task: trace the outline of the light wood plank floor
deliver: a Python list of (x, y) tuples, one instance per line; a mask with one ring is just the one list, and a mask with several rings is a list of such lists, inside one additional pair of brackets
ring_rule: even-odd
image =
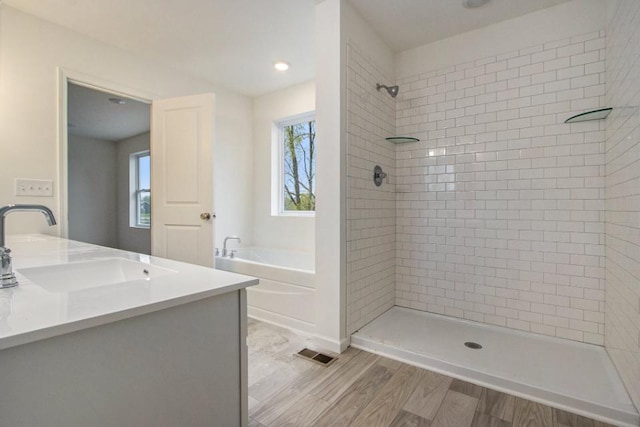
[(609, 425), (422, 369), (359, 350), (350, 348), (327, 368), (293, 355), (303, 347), (313, 347), (310, 341), (287, 330), (254, 320), (249, 320), (249, 405), (250, 427), (292, 426), (434, 427), (604, 427)]

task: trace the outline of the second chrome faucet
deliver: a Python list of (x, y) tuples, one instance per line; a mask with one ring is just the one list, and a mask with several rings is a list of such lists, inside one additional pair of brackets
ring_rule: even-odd
[(230, 254), (227, 249), (227, 242), (230, 240), (237, 240), (238, 243), (241, 243), (241, 241), (240, 237), (236, 236), (228, 236), (224, 238), (223, 246), (222, 257), (230, 256)]

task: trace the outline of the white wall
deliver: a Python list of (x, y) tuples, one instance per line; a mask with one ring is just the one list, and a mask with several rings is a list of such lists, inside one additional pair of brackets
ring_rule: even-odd
[(379, 66), (381, 74), (393, 79), (392, 53), (346, 0), (322, 0), (316, 6), (316, 109), (318, 140), (323, 142), (318, 148), (317, 210), (316, 215), (316, 315), (318, 319), (316, 337), (320, 344), (331, 350), (344, 350), (349, 342), (349, 333), (347, 325), (347, 186), (347, 85), (347, 53), (349, 44), (357, 45)]
[(607, 26), (607, 90), (606, 94), (607, 106), (615, 108), (607, 119), (606, 158), (606, 199), (605, 203), (606, 267), (606, 295), (605, 346), (636, 406), (640, 409), (640, 109), (640, 2), (633, 0), (610, 1), (607, 6), (609, 18)]
[(376, 32), (375, 29), (368, 24), (351, 5), (348, 1), (344, 3), (343, 12), (344, 25), (343, 34), (346, 41), (351, 44), (358, 47), (369, 59), (376, 67), (381, 76), (391, 78), (395, 78), (395, 60), (393, 52), (380, 37)]
[(396, 54), (396, 78), (402, 78), (426, 71), (443, 68), (521, 49), (530, 46), (534, 46), (580, 34), (584, 34), (604, 28), (605, 22), (605, 0), (574, 0), (562, 4), (445, 39)]
[[(0, 199), (5, 203), (43, 203), (52, 207), (55, 213), (59, 213), (58, 152), (58, 83), (57, 66), (104, 81), (113, 82), (118, 88), (131, 88), (131, 92), (147, 94), (149, 98), (156, 99), (207, 92), (216, 92), (216, 148), (214, 164), (217, 220), (216, 225), (217, 236), (233, 233), (249, 235), (252, 227), (251, 202), (251, 178), (247, 178), (248, 166), (245, 161), (250, 155), (252, 132), (251, 99), (217, 87), (212, 84), (139, 57), (3, 5), (0, 20), (0, 146), (5, 147), (4, 166), (0, 171)], [(14, 177), (54, 179), (54, 196), (50, 198), (15, 198), (13, 188)], [(57, 233), (58, 227), (48, 229), (42, 219), (27, 215), (14, 215), (8, 218), (8, 231), (12, 233), (25, 232), (40, 232)]]
[(333, 351), (341, 351), (347, 348), (348, 342), (346, 331), (345, 243), (346, 237), (345, 191), (346, 162), (345, 107), (345, 65), (346, 45), (341, 35), (345, 25), (342, 14), (343, 0), (325, 0), (316, 4), (315, 12), (316, 68), (316, 113), (318, 141), (324, 141), (317, 148), (317, 175), (316, 246), (316, 315), (317, 321), (316, 339), (319, 345)]
[(150, 149), (150, 133), (146, 132), (141, 134), (122, 140), (116, 142), (117, 157), (116, 161), (117, 177), (117, 226), (118, 248), (121, 249), (140, 253), (151, 254), (151, 230), (146, 228), (131, 227), (130, 222), (130, 210), (131, 192), (130, 185), (131, 179), (130, 154)]
[(118, 247), (116, 192), (117, 188), (116, 161), (116, 142), (69, 135), (69, 148), (68, 152), (69, 166), (68, 174), (69, 180), (69, 239), (116, 248)]
[(253, 240), (253, 203), (254, 195), (253, 191), (252, 132), (252, 99), (239, 95), (232, 95), (219, 89), (216, 93), (216, 140), (214, 150), (214, 207), (216, 215), (215, 224), (215, 246), (222, 248), (224, 236), (237, 235), (242, 236), (243, 244), (251, 245)]
[(253, 192), (254, 196), (253, 215), (253, 239), (256, 246), (308, 252), (314, 253), (315, 249), (315, 217), (300, 217), (271, 215), (272, 190), (271, 186), (272, 174), (272, 139), (274, 126), (279, 120), (295, 115), (315, 111), (315, 82), (307, 82), (253, 99), (253, 142), (254, 146), (253, 157)]

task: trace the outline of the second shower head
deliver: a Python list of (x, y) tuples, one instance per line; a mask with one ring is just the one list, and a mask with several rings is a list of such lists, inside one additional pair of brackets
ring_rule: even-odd
[(377, 83), (376, 86), (377, 91), (380, 91), (380, 89), (384, 88), (392, 98), (395, 98), (398, 94), (399, 90), (399, 86), (395, 85), (396, 86), (388, 86)]

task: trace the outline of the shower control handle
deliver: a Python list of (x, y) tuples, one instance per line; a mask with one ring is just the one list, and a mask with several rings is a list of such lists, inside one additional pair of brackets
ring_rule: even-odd
[(387, 176), (387, 175), (378, 164), (374, 168), (373, 179), (374, 183), (377, 187), (381, 186), (383, 181)]

